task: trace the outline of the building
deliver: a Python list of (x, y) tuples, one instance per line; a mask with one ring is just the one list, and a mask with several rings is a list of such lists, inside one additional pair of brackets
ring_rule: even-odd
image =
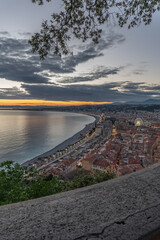
[(100, 159), (98, 159), (94, 161), (93, 164), (92, 168), (93, 170), (97, 170), (106, 172), (110, 170), (110, 166), (108, 162), (106, 160)]

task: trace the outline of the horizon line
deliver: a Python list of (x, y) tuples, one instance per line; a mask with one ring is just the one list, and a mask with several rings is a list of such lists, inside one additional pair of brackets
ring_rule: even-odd
[(111, 104), (114, 102), (105, 102), (87, 101), (72, 101), (74, 100), (66, 101), (57, 101), (47, 100), (29, 99), (0, 99), (0, 107), (19, 107), (17, 106), (23, 107), (32, 106), (32, 107), (49, 106), (57, 107), (60, 106), (73, 106), (90, 105), (98, 105)]

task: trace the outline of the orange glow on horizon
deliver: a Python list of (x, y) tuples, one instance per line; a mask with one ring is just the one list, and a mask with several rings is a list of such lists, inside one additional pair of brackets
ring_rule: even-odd
[(53, 101), (43, 100), (25, 99), (0, 99), (0, 106), (72, 106), (89, 105), (99, 105), (106, 104), (110, 104), (113, 102), (100, 102), (82, 101)]

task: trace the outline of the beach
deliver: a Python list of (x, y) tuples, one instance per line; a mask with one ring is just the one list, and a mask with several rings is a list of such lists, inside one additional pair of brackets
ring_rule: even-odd
[(37, 158), (47, 157), (51, 155), (56, 153), (58, 150), (62, 150), (66, 148), (69, 145), (71, 145), (78, 141), (81, 137), (85, 135), (95, 124), (95, 123), (99, 118), (95, 116), (91, 116), (95, 118), (95, 121), (91, 123), (86, 125), (83, 129), (75, 134), (71, 137), (59, 144), (52, 149), (31, 159), (26, 161), (27, 162), (22, 163), (21, 166), (28, 166), (33, 164), (39, 159)]

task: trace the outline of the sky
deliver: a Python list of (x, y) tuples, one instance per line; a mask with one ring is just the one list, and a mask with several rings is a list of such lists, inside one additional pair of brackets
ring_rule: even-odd
[(142, 25), (128, 31), (127, 27), (121, 28), (117, 26), (103, 26), (103, 34), (99, 44), (94, 44), (90, 41), (83, 43), (74, 39), (70, 43), (70, 47), (74, 54), (60, 57), (50, 54), (45, 60), (40, 61), (38, 55), (31, 52), (31, 48), (28, 42), (34, 32), (39, 32), (43, 20), (50, 19), (50, 15), (54, 12), (58, 12), (61, 6), (60, 1), (55, 0), (42, 6), (32, 3), (31, 0), (0, 0), (0, 105), (71, 105), (118, 102), (143, 101), (153, 98), (160, 98), (160, 31), (159, 27), (160, 19), (160, 12), (154, 15), (152, 22), (149, 26)]

